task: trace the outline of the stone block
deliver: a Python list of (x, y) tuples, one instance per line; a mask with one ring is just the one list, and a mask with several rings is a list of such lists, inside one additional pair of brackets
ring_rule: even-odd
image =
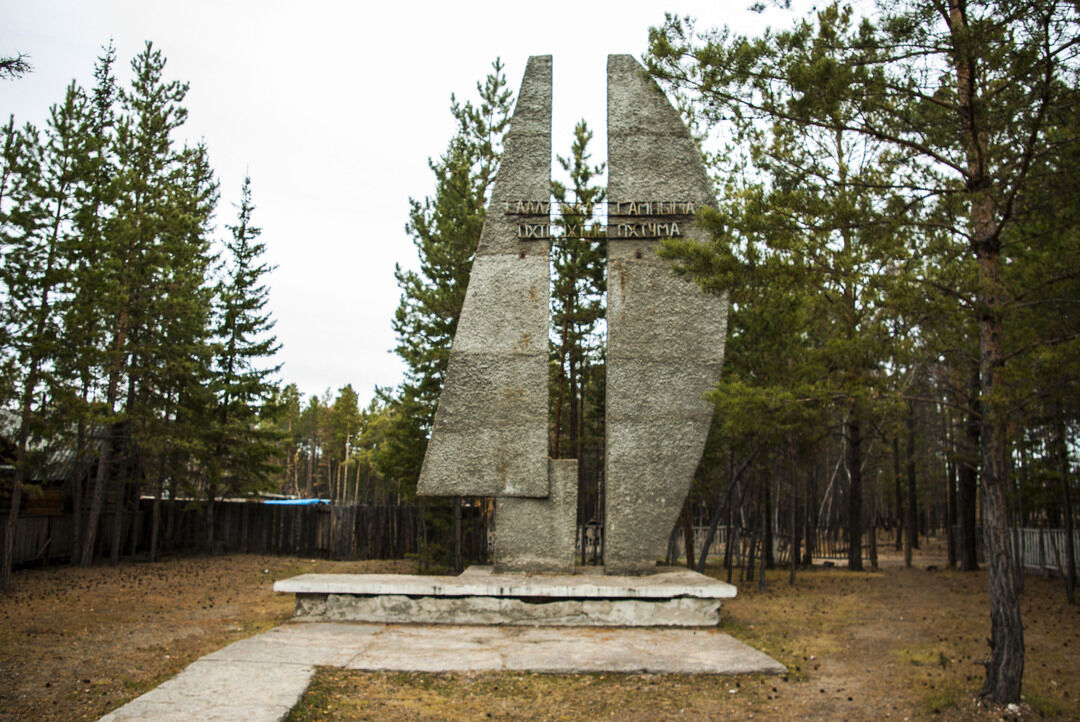
[(669, 418), (662, 426), (662, 439), (656, 439), (662, 425), (652, 420), (624, 420), (608, 425), (607, 470), (610, 480), (607, 489), (604, 556), (605, 570), (612, 574), (634, 574), (653, 573), (664, 552), (669, 535), (681, 510), (706, 440), (710, 424), (700, 418), (677, 421)]
[(430, 439), (417, 490), (420, 495), (443, 496), (511, 496), (544, 497), (548, 495), (547, 479), (546, 430), (530, 424), (499, 428), (480, 428), (461, 431), (442, 430)]
[(622, 242), (612, 242), (613, 249), (608, 259), (608, 358), (646, 358), (684, 360), (722, 364), (726, 331), (727, 309), (724, 299), (705, 294), (689, 280), (675, 276), (667, 261), (656, 257), (654, 251), (640, 259), (619, 257)]
[[(625, 358), (614, 360), (608, 356), (607, 387), (610, 395), (606, 400), (606, 419), (620, 429), (625, 422), (654, 425), (666, 419), (670, 421), (690, 421), (697, 425), (708, 425), (713, 415), (714, 405), (703, 397), (713, 388), (722, 366), (722, 361), (701, 362), (692, 358), (684, 361)], [(657, 396), (651, 392), (657, 388), (668, 388), (681, 391), (671, 398)]]
[(495, 522), (494, 564), (496, 572), (528, 571), (573, 573), (574, 567), (575, 546), (577, 526), (578, 465), (575, 459), (548, 459), (549, 497), (542, 499), (500, 497), (496, 499)]
[(498, 573), (487, 567), (472, 567), (456, 577), (408, 575), (343, 575), (309, 574), (275, 583), (274, 591), (297, 594), (296, 616), (301, 619), (323, 621), (345, 621), (392, 624), (473, 624), (555, 626), (713, 626), (718, 623), (721, 600), (735, 596), (735, 587), (686, 569), (661, 568), (648, 577), (622, 577), (602, 574), (594, 568), (574, 574)]

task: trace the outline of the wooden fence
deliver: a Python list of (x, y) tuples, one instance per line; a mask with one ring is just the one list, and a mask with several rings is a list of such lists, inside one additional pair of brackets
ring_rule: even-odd
[[(220, 501), (214, 507), (214, 551), (228, 553), (252, 553), (302, 556), (347, 560), (397, 558), (417, 552), (420, 523), (417, 507), (401, 505), (369, 505), (333, 506), (326, 504), (294, 506), (242, 501)], [(71, 556), (74, 521), (71, 514), (21, 516), (15, 529), (14, 564), (43, 563), (68, 560)], [(193, 553), (205, 551), (208, 538), (204, 508), (190, 501), (161, 501), (158, 553)], [(137, 514), (127, 516), (122, 533), (124, 554), (145, 555), (149, 550), (152, 525), (152, 500), (142, 499)], [(112, 515), (103, 515), (99, 523), (98, 556), (107, 556), (113, 528)]]
[[(215, 552), (304, 556), (342, 560), (401, 558), (419, 551), (420, 523), (418, 507), (402, 505), (367, 505), (333, 506), (326, 504), (295, 506), (242, 501), (222, 501), (215, 504), (214, 523)], [(70, 514), (23, 515), (17, 521), (13, 559), (16, 565), (68, 561), (72, 551), (73, 519)], [(207, 534), (204, 509), (196, 503), (181, 500), (160, 502), (159, 553), (196, 553), (206, 551)], [(1022, 528), (1016, 534), (1024, 567), (1031, 571), (1060, 572), (1065, 560), (1065, 532), (1061, 529)], [(122, 533), (125, 554), (145, 554), (149, 551), (152, 517), (152, 500), (142, 499), (136, 516), (127, 518)], [(814, 555), (815, 559), (847, 559), (846, 531), (839, 528), (816, 529)], [(98, 557), (107, 556), (113, 528), (112, 515), (101, 516), (98, 537)], [(592, 560), (601, 553), (602, 530), (591, 524), (585, 533), (586, 556)], [(783, 565), (791, 552), (789, 537), (777, 534), (774, 538), (774, 560)], [(749, 550), (750, 532), (737, 529), (734, 538), (736, 559), (743, 559)], [(728, 528), (719, 527), (709, 552), (712, 560), (723, 556)], [(700, 553), (706, 531), (703, 526), (694, 529), (695, 553)], [(678, 554), (684, 556), (682, 533), (677, 535)], [(1080, 558), (1080, 530), (1074, 536), (1074, 546)], [(863, 541), (863, 556), (869, 546)], [(581, 553), (579, 532), (577, 554)]]
[[(1066, 533), (1064, 529), (1022, 528), (1018, 540), (1021, 547), (1021, 558), (1026, 569), (1039, 570), (1045, 573), (1053, 572), (1060, 573), (1066, 568)], [(1074, 566), (1080, 574), (1080, 530), (1075, 530), (1074, 535)]]

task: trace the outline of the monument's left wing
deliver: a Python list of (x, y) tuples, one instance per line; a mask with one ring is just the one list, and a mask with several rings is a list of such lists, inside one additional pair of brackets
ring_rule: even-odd
[[(437, 495), (548, 497), (548, 374), (549, 242), (544, 238), (520, 242), (517, 225), (529, 220), (516, 203), (523, 200), (546, 199), (550, 196), (552, 60), (549, 55), (530, 58), (523, 78), (472, 269), (466, 296), (449, 358), (447, 374), (419, 481), (418, 494)], [(536, 209), (546, 223), (546, 210)]]

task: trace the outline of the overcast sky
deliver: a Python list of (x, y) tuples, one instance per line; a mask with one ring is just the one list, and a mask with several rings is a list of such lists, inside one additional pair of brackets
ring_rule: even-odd
[(258, 224), (276, 270), (271, 277), (271, 307), (281, 345), (282, 378), (311, 395), (352, 383), (364, 403), (375, 387), (399, 384), (404, 366), (395, 355), (391, 319), (400, 295), (393, 276), (394, 265), (416, 267), (416, 252), (405, 231), (410, 197), (420, 199), (434, 191), (427, 158), (440, 156), (453, 130), (448, 98), (475, 98), (475, 83), (486, 75), (495, 57), (503, 59), (509, 85), (516, 93), (528, 56), (551, 53), (554, 65), (553, 152), (567, 156), (574, 122), (583, 117), (597, 133), (592, 145), (594, 161), (605, 160), (605, 55), (624, 52), (640, 57), (646, 47), (648, 26), (662, 23), (665, 11), (697, 17), (701, 27), (727, 24), (746, 32), (788, 21), (785, 15), (749, 13), (750, 0), (647, 2), (380, 2), (237, 0), (0, 0), (0, 56), (28, 53), (34, 71), (20, 80), (0, 82), (0, 115), (43, 125), (49, 104), (61, 102), (65, 87), (73, 78), (90, 88), (94, 61), (111, 37), (116, 45), (121, 83), (130, 80), (129, 62), (148, 39), (167, 56), (166, 78), (190, 82), (182, 139), (205, 140), (220, 183), (219, 224), (232, 222), (244, 172), (250, 172)]

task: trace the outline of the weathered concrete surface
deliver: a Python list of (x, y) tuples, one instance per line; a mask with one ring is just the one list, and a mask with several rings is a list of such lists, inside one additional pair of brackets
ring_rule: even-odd
[(494, 572), (556, 572), (570, 574), (574, 571), (577, 521), (578, 467), (576, 459), (548, 459), (549, 494), (547, 499), (534, 499), (503, 497), (497, 498), (495, 511)]
[(621, 577), (597, 573), (594, 567), (573, 575), (523, 574), (497, 574), (489, 567), (471, 566), (460, 576), (443, 576), (388, 574), (306, 574), (275, 582), (273, 588), (275, 592), (306, 594), (348, 594), (371, 595), (511, 597), (558, 599), (664, 599), (676, 597), (691, 597), (711, 599), (733, 598), (737, 594), (734, 586), (686, 569), (665, 567), (650, 575)]
[(102, 718), (106, 720), (251, 720), (255, 722), (282, 720), (300, 699), (318, 665), (352, 669), (434, 672), (525, 671), (556, 673), (623, 672), (710, 674), (784, 673), (786, 669), (770, 657), (714, 629), (607, 629), (410, 625), (400, 626), (329, 623), (288, 624), (233, 644), (192, 663), (177, 676)]
[(548, 495), (547, 452), (548, 370), (549, 245), (546, 240), (519, 242), (516, 229), (522, 217), (503, 213), (503, 201), (547, 199), (550, 193), (552, 57), (539, 55), (528, 60), (472, 268), (468, 287), (450, 355), (446, 377), (419, 481), (418, 494), (434, 496), (466, 495), (544, 497)]
[(685, 569), (668, 569), (650, 576), (608, 577), (593, 569), (583, 574), (529, 574), (492, 572), (491, 567), (472, 567), (457, 577), (437, 577), (413, 575), (304, 575), (274, 583), (275, 591), (296, 593), (296, 618), (317, 621), (349, 621), (383, 623), (532, 625), (537, 626), (633, 626), (714, 627), (719, 623), (721, 600), (736, 596), (735, 587)]
[(274, 721), (283, 719), (296, 704), (307, 687), (314, 672), (314, 665), (281, 661), (245, 661), (235, 660), (209, 661), (202, 659), (191, 664), (177, 676), (102, 718), (106, 721), (143, 720), (189, 722), (193, 720), (219, 720)]
[[(724, 299), (703, 294), (692, 282), (678, 278), (656, 254), (657, 240), (610, 240), (608, 247), (608, 304), (607, 319), (605, 567), (612, 574), (639, 574), (654, 571), (687, 494), (708, 434), (713, 408), (701, 397), (720, 379), (728, 310)], [(608, 200), (612, 202), (645, 201), (691, 201), (699, 205), (714, 205), (715, 199), (698, 150), (676, 111), (631, 55), (611, 55), (608, 60)], [(643, 222), (650, 218), (612, 216), (608, 223)], [(683, 234), (703, 241), (702, 231), (691, 224)], [(650, 219), (669, 223), (671, 217)]]
[(625, 672), (711, 674), (784, 673), (786, 669), (766, 655), (716, 630), (654, 629), (607, 629), (502, 627), (430, 627), (411, 625), (386, 628), (366, 650), (346, 666), (350, 669), (427, 671), (530, 671), (552, 673)]
[(317, 621), (346, 621), (394, 624), (566, 626), (593, 627), (714, 627), (720, 622), (720, 605), (717, 600), (686, 597), (678, 597), (668, 600), (616, 599), (581, 599), (537, 602), (513, 597), (413, 597), (402, 595), (365, 596), (331, 594), (327, 595), (297, 595), (296, 619)]

